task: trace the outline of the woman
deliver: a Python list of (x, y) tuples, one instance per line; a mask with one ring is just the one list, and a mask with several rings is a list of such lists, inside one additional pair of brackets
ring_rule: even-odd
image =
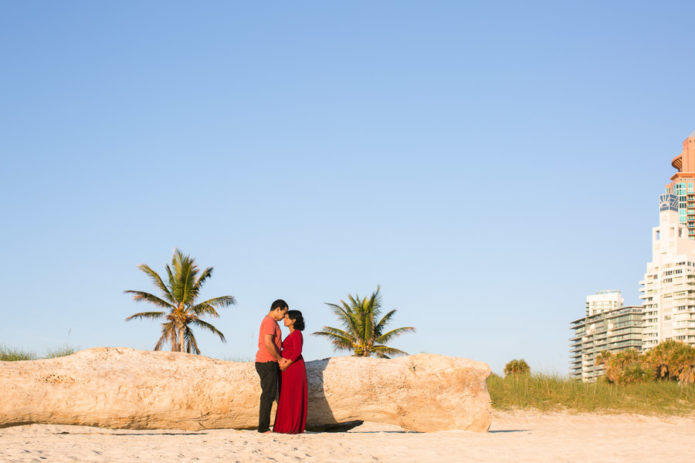
[(273, 431), (280, 433), (302, 433), (305, 429), (307, 413), (308, 391), (308, 385), (305, 365), (302, 355), (303, 337), (301, 332), (304, 328), (304, 321), (301, 312), (296, 310), (289, 310), (284, 318), (284, 325), (289, 328), (290, 333), (282, 343), (282, 357), (291, 361), (288, 366), (282, 368), (280, 393), (276, 417)]

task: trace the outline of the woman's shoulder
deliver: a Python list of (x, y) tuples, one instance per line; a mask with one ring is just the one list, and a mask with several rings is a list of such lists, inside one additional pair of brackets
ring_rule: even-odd
[(294, 330), (293, 332), (288, 335), (285, 339), (286, 341), (288, 340), (292, 340), (289, 342), (303, 342), (303, 336), (301, 331), (299, 330)]

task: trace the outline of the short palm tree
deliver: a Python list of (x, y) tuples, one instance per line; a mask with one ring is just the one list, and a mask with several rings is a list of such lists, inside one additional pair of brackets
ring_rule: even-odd
[(137, 267), (149, 276), (162, 293), (162, 298), (146, 292), (129, 290), (124, 293), (133, 294), (134, 300), (148, 302), (166, 310), (162, 311), (142, 312), (129, 316), (124, 320), (141, 319), (164, 319), (161, 336), (155, 345), (154, 350), (160, 350), (168, 342), (171, 346), (171, 351), (201, 354), (190, 325), (197, 326), (218, 335), (222, 342), (226, 342), (224, 335), (216, 328), (200, 318), (206, 315), (219, 318), (216, 308), (226, 307), (235, 303), (234, 296), (222, 296), (196, 303), (200, 290), (207, 279), (212, 276), (213, 267), (206, 268), (201, 274), (194, 259), (175, 249), (172, 257), (171, 266), (165, 265), (169, 284), (165, 284), (161, 277), (147, 265), (142, 264)]
[(369, 297), (361, 298), (357, 295), (353, 296), (348, 293), (348, 303), (341, 300), (339, 304), (327, 303), (343, 325), (343, 329), (336, 328), (324, 325), (323, 330), (312, 334), (328, 338), (333, 345), (335, 350), (347, 350), (352, 351), (354, 356), (368, 357), (373, 354), (382, 358), (387, 358), (391, 355), (407, 354), (406, 352), (384, 345), (390, 340), (405, 333), (415, 331), (414, 327), (402, 327), (385, 332), (386, 327), (396, 312), (395, 308), (379, 319), (381, 312), (381, 304), (380, 287)]
[(530, 367), (524, 359), (514, 359), (509, 362), (505, 365), (504, 370), (505, 376), (512, 376), (516, 378), (520, 376), (529, 375), (530, 373)]

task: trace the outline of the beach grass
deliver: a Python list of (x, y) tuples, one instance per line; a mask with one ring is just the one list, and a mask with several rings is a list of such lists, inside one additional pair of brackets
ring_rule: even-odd
[(54, 349), (48, 350), (45, 356), (40, 356), (35, 353), (15, 348), (10, 348), (0, 344), (0, 361), (19, 361), (43, 359), (55, 358), (73, 354), (76, 350), (69, 346), (65, 346)]
[(535, 409), (542, 411), (565, 411), (619, 413), (629, 413), (653, 415), (689, 415), (695, 413), (695, 384), (681, 384), (671, 381), (664, 381), (639, 384), (617, 385), (601, 381), (593, 383), (585, 383), (557, 375), (537, 374), (504, 378), (493, 374), (488, 378), (487, 383), (493, 408), (498, 410)]
[(36, 354), (18, 349), (13, 348), (9, 348), (3, 345), (0, 345), (0, 361), (12, 361), (33, 360), (37, 358)]
[(67, 346), (60, 347), (55, 349), (49, 350), (44, 358), (55, 358), (62, 357), (74, 354), (76, 352), (74, 348)]

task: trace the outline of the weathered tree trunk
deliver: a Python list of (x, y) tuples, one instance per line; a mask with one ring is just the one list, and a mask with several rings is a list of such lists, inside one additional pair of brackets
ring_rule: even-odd
[[(150, 429), (254, 428), (257, 424), (260, 391), (259, 379), (252, 363), (227, 362), (189, 354), (143, 351), (126, 348), (97, 348), (82, 351), (67, 357), (34, 361), (0, 362), (0, 427), (30, 423), (44, 423), (86, 425), (116, 428)], [(460, 358), (422, 354), (394, 359), (343, 357), (306, 362), (309, 386), (308, 428), (318, 428), (355, 420), (362, 420), (395, 424), (414, 431), (464, 430), (486, 431), (490, 424), (490, 401), (485, 382), (490, 370), (486, 364)]]

